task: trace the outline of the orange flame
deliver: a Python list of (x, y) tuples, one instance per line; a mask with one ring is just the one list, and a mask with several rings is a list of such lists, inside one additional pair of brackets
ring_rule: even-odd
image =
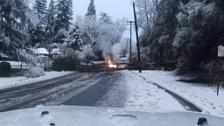
[(114, 65), (110, 57), (108, 59), (108, 63), (107, 61), (109, 68), (117, 68), (117, 65), (115, 63)]

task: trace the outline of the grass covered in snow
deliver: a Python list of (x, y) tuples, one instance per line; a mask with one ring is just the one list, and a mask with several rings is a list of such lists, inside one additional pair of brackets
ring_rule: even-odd
[(37, 78), (33, 78), (21, 77), (23, 76), (19, 77), (0, 77), (0, 90), (3, 89), (10, 88), (14, 87), (28, 84), (37, 82), (45, 80), (51, 79), (62, 76), (66, 75), (72, 72), (57, 72), (53, 71), (51, 72), (45, 72), (45, 75)]
[(178, 79), (181, 79), (177, 76), (175, 76), (173, 72), (153, 71), (144, 71), (141, 74), (136, 71), (133, 72), (138, 73), (135, 75), (140, 75), (146, 79), (146, 81), (156, 83), (176, 93), (192, 102), (211, 114), (213, 115), (220, 116), (224, 117), (224, 89), (222, 89), (221, 87), (219, 96), (217, 96), (216, 91), (217, 93), (217, 88), (215, 85), (211, 86), (213, 85), (207, 86), (210, 84), (191, 83), (187, 83), (178, 81)]

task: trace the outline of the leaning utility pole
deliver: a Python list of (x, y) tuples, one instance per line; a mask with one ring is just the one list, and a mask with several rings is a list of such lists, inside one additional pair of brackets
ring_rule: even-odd
[(129, 40), (128, 38), (127, 41), (125, 51), (125, 55), (127, 58), (128, 54), (127, 56), (128, 52)]
[(135, 29), (136, 33), (137, 45), (138, 59), (139, 73), (143, 72), (142, 71), (141, 64), (141, 60), (140, 57), (141, 59), (140, 54), (140, 45), (139, 41), (138, 28), (137, 15), (136, 14), (135, 3), (133, 3), (134, 16), (135, 20)]
[(131, 64), (132, 52), (132, 25), (136, 22), (132, 21), (128, 21), (128, 22), (130, 26), (130, 48), (129, 61)]

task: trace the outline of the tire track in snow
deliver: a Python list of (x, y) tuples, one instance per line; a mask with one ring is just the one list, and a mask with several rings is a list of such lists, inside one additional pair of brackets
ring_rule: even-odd
[(193, 103), (177, 94), (178, 93), (175, 93), (171, 91), (166, 88), (165, 88), (160, 85), (156, 83), (151, 81), (147, 81), (147, 79), (143, 76), (134, 72), (130, 71), (132, 73), (138, 76), (144, 80), (146, 82), (150, 84), (152, 84), (158, 87), (159, 88), (164, 90), (179, 102), (186, 110), (196, 112), (203, 112), (203, 109), (202, 109)]

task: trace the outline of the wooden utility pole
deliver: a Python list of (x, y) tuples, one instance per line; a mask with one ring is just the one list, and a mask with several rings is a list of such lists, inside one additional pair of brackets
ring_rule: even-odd
[(128, 38), (127, 41), (125, 51), (125, 55), (127, 58), (128, 54), (127, 56), (128, 52), (129, 40)]
[(130, 48), (129, 52), (130, 51), (129, 57), (129, 61), (131, 64), (132, 52), (132, 25), (136, 22), (132, 21), (128, 21), (128, 22), (130, 26)]
[(133, 7), (135, 22), (135, 28), (136, 34), (137, 46), (138, 60), (139, 73), (143, 72), (142, 71), (141, 64), (140, 48), (139, 38), (138, 31), (138, 27), (137, 16), (135, 7), (135, 3), (133, 3)]

